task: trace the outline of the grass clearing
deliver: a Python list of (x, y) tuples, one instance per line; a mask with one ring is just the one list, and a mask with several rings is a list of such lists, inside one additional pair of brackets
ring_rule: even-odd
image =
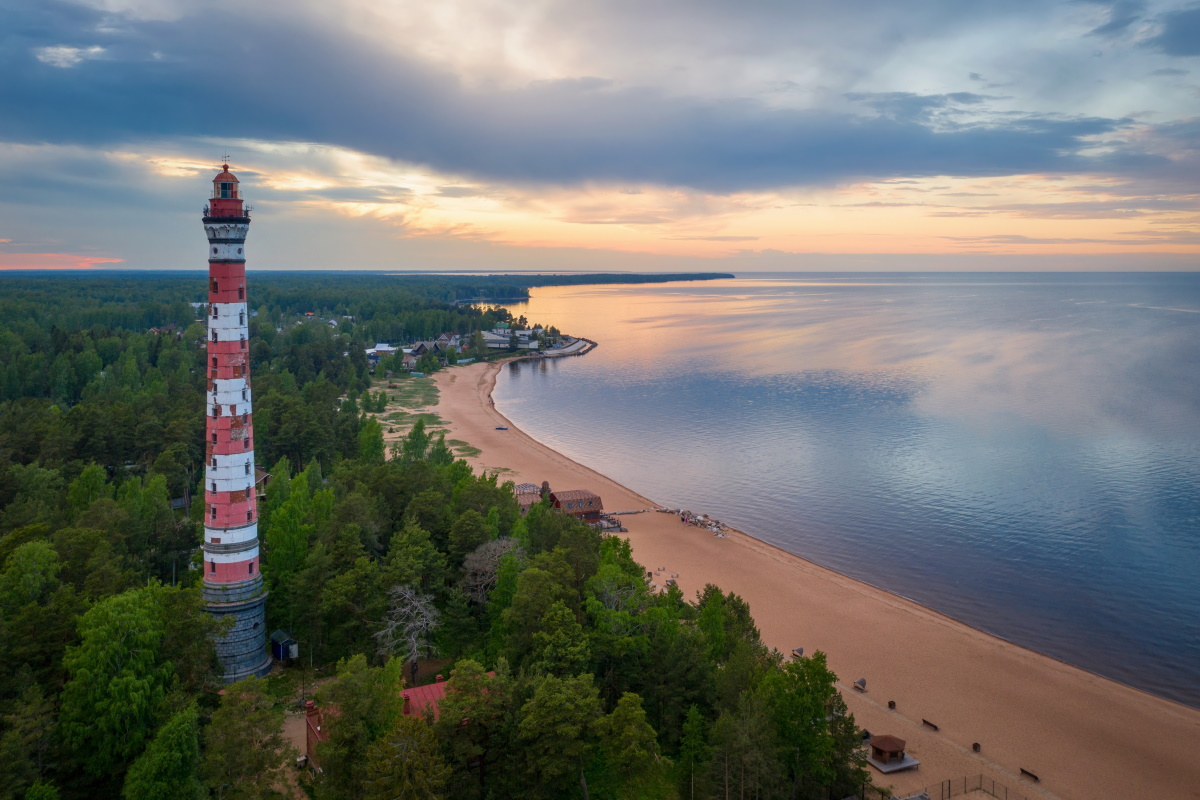
[[(376, 391), (383, 387), (388, 394), (390, 403), (414, 409), (437, 405), (439, 393), (433, 379), (428, 377), (421, 377), (397, 376), (385, 382), (382, 387), (378, 383), (373, 387)], [(397, 387), (394, 389), (385, 387), (393, 384)]]
[(482, 453), (481, 449), (474, 446), (463, 440), (453, 439), (447, 439), (446, 444), (450, 447), (457, 457), (463, 458), (472, 457), (477, 457)]
[(437, 413), (427, 412), (417, 414), (404, 411), (397, 411), (386, 415), (383, 420), (390, 426), (407, 429), (415, 425), (418, 420), (423, 420), (428, 431), (437, 426), (442, 426), (446, 424)]
[[(387, 411), (376, 416), (384, 426), (385, 438), (389, 446), (409, 433), (418, 420), (424, 421), (428, 435), (435, 438), (440, 434), (450, 434), (447, 424), (437, 413), (423, 410), (428, 407), (436, 407), (439, 395), (437, 388), (432, 378), (420, 377), (396, 376), (386, 383), (396, 385), (396, 389), (382, 387), (377, 383), (373, 388), (374, 392), (384, 388), (388, 395)], [(457, 458), (478, 457), (481, 453), (480, 449), (463, 440), (447, 438), (446, 443)], [(511, 471), (503, 468), (502, 473)]]

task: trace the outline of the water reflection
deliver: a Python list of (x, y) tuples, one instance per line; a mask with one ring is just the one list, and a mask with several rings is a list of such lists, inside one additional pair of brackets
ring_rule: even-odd
[(1200, 377), (1200, 316), (1155, 308), (1200, 309), (1200, 280), (1191, 275), (1079, 276), (859, 276), (781, 278), (776, 275), (729, 281), (641, 286), (567, 287), (541, 290), (517, 313), (602, 342), (588, 357), (510, 367), (494, 393), (501, 410), (539, 439), (664, 503), (707, 510), (755, 535), (848, 574), (891, 589), (1000, 635), (1160, 694), (1200, 706), (1200, 591), (1192, 575), (1200, 562)]

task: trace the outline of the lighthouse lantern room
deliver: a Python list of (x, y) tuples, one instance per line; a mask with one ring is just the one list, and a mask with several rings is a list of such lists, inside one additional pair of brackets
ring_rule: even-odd
[(264, 676), (272, 666), (266, 647), (265, 605), (266, 593), (260, 573), (252, 403), (248, 354), (248, 335), (244, 247), (250, 219), (239, 192), (239, 183), (226, 164), (213, 180), (213, 194), (204, 210), (203, 222), (208, 240), (209, 281), (208, 312), (204, 564), (203, 594), (209, 614), (234, 619), (233, 627), (215, 643), (227, 683), (253, 675)]

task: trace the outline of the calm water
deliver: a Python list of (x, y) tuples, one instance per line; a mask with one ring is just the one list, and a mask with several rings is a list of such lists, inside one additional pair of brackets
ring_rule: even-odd
[(542, 288), (512, 311), (602, 343), (587, 357), (508, 367), (494, 393), (498, 408), (535, 437), (665, 505), (708, 513), (762, 539), (848, 575), (901, 594), (994, 634), (1157, 694), (1200, 707), (1200, 275), (943, 275), (816, 275), (809, 273), (651, 286)]

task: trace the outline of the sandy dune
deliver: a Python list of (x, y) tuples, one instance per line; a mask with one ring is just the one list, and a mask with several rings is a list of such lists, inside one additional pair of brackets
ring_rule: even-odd
[[(652, 512), (623, 517), (637, 559), (649, 569), (679, 574), (678, 583), (688, 597), (710, 581), (747, 599), (767, 643), (787, 653), (795, 646), (824, 650), (843, 684), (843, 693), (859, 724), (875, 733), (891, 733), (908, 741), (908, 752), (922, 762), (917, 770), (877, 779), (902, 794), (944, 781), (982, 774), (1028, 797), (1200, 799), (1200, 711), (1163, 700), (985, 634), (914, 603), (840, 575), (739, 533), (721, 539), (666, 514)], [(499, 364), (474, 364), (437, 373), (436, 380), (441, 393), (437, 411), (448, 423), (453, 435), (483, 450), (472, 462), (479, 469), (507, 468), (504, 478), (597, 491), (609, 511), (653, 508), (657, 504), (533, 440), (498, 413), (489, 400)], [(850, 691), (851, 682), (866, 677), (868, 693)], [(1039, 776), (1040, 784), (1020, 775), (1022, 767)], [(924, 719), (938, 725), (938, 733), (922, 724)]]

